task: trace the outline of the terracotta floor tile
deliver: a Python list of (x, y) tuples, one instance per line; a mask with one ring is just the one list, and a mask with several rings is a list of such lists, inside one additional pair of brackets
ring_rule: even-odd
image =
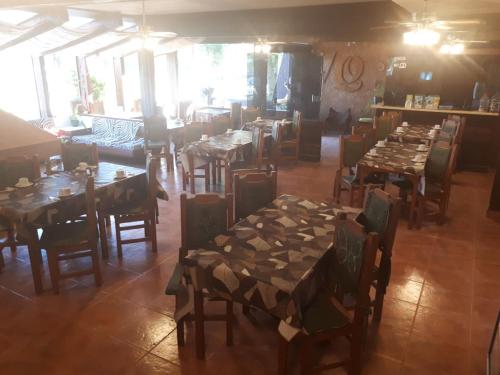
[(458, 292), (449, 291), (444, 289), (435, 288), (431, 285), (424, 285), (419, 304), (422, 306), (444, 312), (456, 312), (466, 314), (470, 314), (472, 307), (472, 296), (462, 294)]
[(423, 338), (432, 337), (434, 342), (448, 344), (468, 348), (470, 341), (470, 311), (466, 313), (461, 313), (437, 310), (419, 306), (416, 314), (412, 332), (412, 337), (418, 337)]
[(417, 304), (419, 300), (423, 285), (422, 283), (421, 283), (406, 279), (400, 279), (392, 278), (388, 287), (386, 296), (415, 304)]

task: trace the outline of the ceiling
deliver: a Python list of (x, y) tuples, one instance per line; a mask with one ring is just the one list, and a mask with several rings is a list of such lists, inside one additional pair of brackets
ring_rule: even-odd
[[(361, 2), (357, 0), (146, 0), (146, 9), (148, 14), (164, 14), (187, 13), (232, 10), (257, 9), (304, 6)], [(60, 5), (65, 5), (88, 9), (107, 11), (119, 11), (125, 14), (141, 14), (141, 0), (130, 1), (114, 0), (0, 0), (0, 7), (9, 8), (18, 8)], [(428, 0), (428, 10), (430, 14), (443, 18), (460, 16), (467, 17), (476, 14), (483, 14), (500, 13), (500, 0)], [(411, 12), (422, 13), (425, 0), (394, 0), (394, 2)], [(375, 2), (380, 0), (363, 0), (362, 2)]]
[[(490, 14), (495, 13), (500, 14), (500, 0), (428, 0), (428, 14), (442, 18), (457, 17), (470, 17), (471, 15)], [(424, 0), (393, 0), (398, 4), (410, 12), (422, 13), (424, 6)]]
[[(147, 13), (152, 14), (165, 14), (188, 13), (217, 11), (232, 10), (258, 9), (305, 6), (333, 4), (339, 4), (363, 2), (373, 2), (381, 0), (365, 0), (361, 1), (357, 0), (145, 0)], [(64, 5), (87, 9), (106, 11), (119, 11), (125, 14), (140, 14), (142, 10), (142, 0), (125, 1), (119, 0), (12, 0), (0, 0), (0, 7), (9, 8), (19, 8), (60, 5)]]

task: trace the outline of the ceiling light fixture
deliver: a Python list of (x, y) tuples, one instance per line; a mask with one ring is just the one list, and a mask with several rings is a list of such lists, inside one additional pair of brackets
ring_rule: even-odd
[(439, 42), (440, 38), (440, 34), (436, 31), (425, 27), (418, 27), (417, 29), (406, 32), (403, 35), (403, 40), (404, 44), (416, 46), (431, 46), (435, 45)]

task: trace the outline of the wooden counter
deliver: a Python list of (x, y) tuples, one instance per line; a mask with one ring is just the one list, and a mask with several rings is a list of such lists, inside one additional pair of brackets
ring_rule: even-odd
[(468, 115), (477, 116), (485, 116), (498, 117), (500, 116), (498, 113), (482, 112), (478, 111), (456, 110), (434, 109), (423, 109), (409, 108), (397, 106), (376, 105), (372, 105), (371, 108), (374, 109), (396, 111), (400, 111), (423, 112), (432, 113), (451, 114), (463, 116), (470, 116)]

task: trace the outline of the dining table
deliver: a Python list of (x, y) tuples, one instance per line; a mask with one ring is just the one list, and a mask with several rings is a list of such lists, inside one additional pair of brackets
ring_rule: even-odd
[[(0, 192), (0, 215), (15, 224), (18, 236), (28, 247), (33, 279), (36, 293), (40, 293), (43, 289), (41, 274), (41, 258), (38, 243), (38, 229), (79, 217), (86, 212), (86, 182), (89, 174), (94, 175), (97, 210), (108, 209), (117, 205), (122, 205), (142, 199), (147, 195), (147, 178), (145, 169), (107, 162), (101, 162), (96, 166), (74, 171), (58, 171), (34, 181), (31, 186), (23, 188), (7, 188)], [(157, 197), (168, 201), (168, 195), (158, 182)], [(61, 188), (70, 188), (71, 194), (60, 198), (59, 193)], [(124, 175), (118, 179), (116, 170), (124, 170)]]
[(291, 126), (293, 122), (285, 119), (285, 121), (272, 119), (261, 119), (245, 123), (242, 128), (243, 130), (252, 131), (254, 127), (259, 127), (264, 128), (265, 133), (267, 133), (271, 134), (274, 123), (277, 121), (286, 126), (286, 127), (290, 127)]
[[(361, 209), (349, 207), (326, 201), (315, 201), (291, 195), (281, 195), (269, 204), (237, 223), (226, 233), (221, 234), (201, 248), (190, 252), (181, 262), (185, 272), (193, 283), (184, 285), (183, 298), (178, 298), (174, 319), (179, 320), (194, 310), (196, 315), (196, 308), (193, 299), (196, 294), (207, 290), (209, 295), (260, 309), (280, 319), (278, 330), (285, 339), (290, 340), (303, 328), (303, 313), (320, 288), (324, 286), (332, 267), (334, 251), (333, 246), (333, 238), (336, 222), (340, 217), (354, 219), (360, 214)], [(196, 334), (197, 339), (204, 336)]]
[[(222, 160), (225, 164), (225, 178), (224, 182), (225, 186), (225, 193), (230, 193), (231, 186), (230, 182), (231, 178), (231, 172), (230, 163), (240, 159), (244, 159), (249, 156), (249, 152), (251, 152), (252, 136), (252, 132), (244, 130), (236, 130), (210, 137), (205, 140), (201, 140), (189, 143), (184, 146), (181, 151), (181, 161), (185, 170), (189, 171), (191, 179), (190, 183), (194, 185), (194, 170), (198, 167), (214, 160)], [(192, 164), (190, 161), (189, 154), (191, 156)]]
[(414, 143), (418, 144), (422, 143), (428, 145), (430, 145), (434, 139), (435, 136), (428, 134), (434, 127), (434, 125), (416, 124), (415, 125), (401, 126), (397, 128), (388, 136), (388, 140), (403, 143)]
[[(423, 192), (425, 189), (425, 166), (430, 150), (430, 146), (420, 145), (411, 143), (389, 142), (385, 142), (383, 147), (375, 146), (376, 154), (372, 154), (372, 151), (367, 152), (357, 164), (356, 173), (359, 179), (360, 187), (360, 197), (364, 197), (364, 193), (365, 187), (364, 182), (366, 177), (371, 173), (392, 174), (402, 175), (406, 179), (410, 181), (412, 185), (411, 201), (410, 206), (410, 217), (408, 223), (409, 229), (412, 229), (415, 223), (415, 219), (417, 200), (419, 191)], [(359, 199), (359, 205), (362, 205), (362, 199)]]

